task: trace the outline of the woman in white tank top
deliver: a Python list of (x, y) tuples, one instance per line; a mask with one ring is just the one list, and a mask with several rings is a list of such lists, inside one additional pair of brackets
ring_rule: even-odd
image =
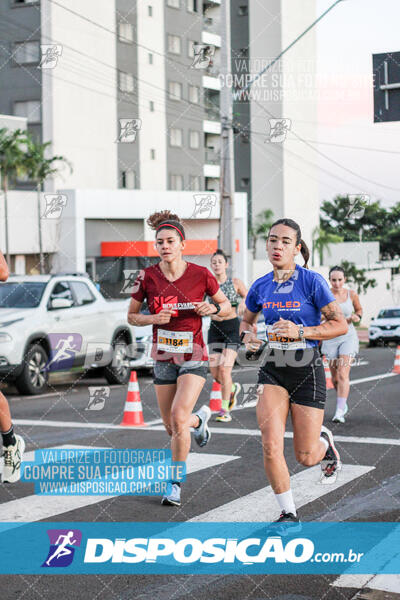
[(341, 307), (343, 314), (349, 324), (348, 333), (329, 340), (323, 341), (321, 349), (322, 353), (328, 358), (332, 376), (332, 380), (337, 393), (336, 410), (332, 421), (343, 423), (345, 422), (345, 416), (348, 411), (347, 400), (350, 388), (349, 381), (350, 370), (355, 357), (359, 350), (359, 342), (357, 333), (353, 323), (360, 323), (362, 316), (362, 309), (358, 295), (354, 291), (344, 287), (346, 279), (344, 271), (342, 267), (337, 266), (330, 268), (329, 277), (331, 286), (331, 290)]

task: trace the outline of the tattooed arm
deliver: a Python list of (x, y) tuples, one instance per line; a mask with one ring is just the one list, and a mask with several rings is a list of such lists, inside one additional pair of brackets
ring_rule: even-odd
[(324, 317), (325, 321), (321, 324), (317, 326), (304, 327), (304, 337), (308, 339), (327, 340), (347, 333), (348, 329), (348, 325), (337, 301), (333, 301), (320, 309)]

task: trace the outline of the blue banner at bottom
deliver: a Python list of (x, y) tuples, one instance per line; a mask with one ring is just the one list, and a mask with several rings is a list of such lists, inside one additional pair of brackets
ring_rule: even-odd
[(187, 522), (182, 523), (148, 522), (93, 523), (81, 522), (40, 522), (34, 523), (0, 523), (0, 574), (240, 574), (400, 574), (400, 525), (396, 523), (383, 523), (325, 522), (303, 523), (283, 532), (272, 523), (209, 523)]

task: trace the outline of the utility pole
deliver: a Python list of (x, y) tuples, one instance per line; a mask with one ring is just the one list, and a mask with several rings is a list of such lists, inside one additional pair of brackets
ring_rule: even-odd
[(233, 142), (232, 113), (233, 98), (231, 88), (227, 86), (227, 75), (231, 75), (231, 32), (230, 9), (230, 0), (221, 0), (221, 62), (220, 66), (221, 84), (220, 102), (221, 124), (220, 176), (220, 221), (218, 243), (219, 247), (227, 254), (229, 261), (229, 267), (228, 272), (231, 277), (235, 270), (235, 235), (234, 202), (235, 181), (234, 176), (234, 146)]

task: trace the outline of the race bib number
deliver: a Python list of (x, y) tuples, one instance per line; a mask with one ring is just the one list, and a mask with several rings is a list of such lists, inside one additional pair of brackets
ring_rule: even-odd
[(157, 349), (160, 351), (164, 351), (176, 353), (192, 353), (193, 349), (193, 332), (171, 331), (160, 329), (157, 330)]
[(268, 345), (271, 348), (285, 350), (289, 350), (306, 349), (306, 340), (301, 340), (292, 338), (288, 338), (277, 334), (272, 330), (272, 325), (267, 325), (266, 330)]

